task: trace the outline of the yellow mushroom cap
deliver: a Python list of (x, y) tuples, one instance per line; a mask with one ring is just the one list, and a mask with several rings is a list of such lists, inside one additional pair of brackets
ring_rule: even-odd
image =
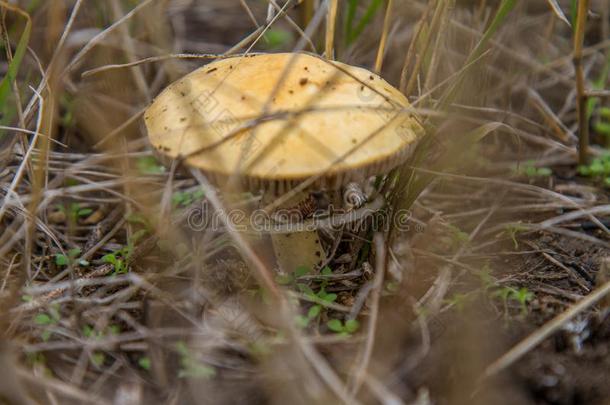
[(359, 180), (388, 170), (402, 162), (410, 153), (422, 130), (416, 118), (406, 110), (410, 106), (405, 96), (377, 75), (367, 70), (303, 53), (280, 53), (276, 54), (258, 54), (220, 59), (194, 71), (166, 88), (145, 112), (145, 121), (151, 143), (161, 154), (171, 158), (183, 157), (187, 165), (201, 169), (214, 181), (219, 183), (235, 174), (249, 190), (263, 189), (284, 192), (308, 178), (312, 187), (335, 189), (350, 181)]

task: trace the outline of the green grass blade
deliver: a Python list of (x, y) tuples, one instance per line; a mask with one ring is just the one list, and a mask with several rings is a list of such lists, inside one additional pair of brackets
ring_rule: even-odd
[(372, 0), (361, 19), (358, 22), (355, 28), (351, 31), (351, 35), (347, 37), (347, 43), (348, 45), (354, 42), (361, 34), (368, 24), (369, 25), (379, 9), (384, 0)]
[(20, 38), (12, 60), (8, 68), (7, 73), (0, 82), (0, 106), (2, 114), (1, 121), (3, 125), (8, 123), (9, 120), (12, 119), (12, 114), (7, 101), (11, 93), (12, 95), (12, 84), (16, 79), (18, 73), (30, 39), (31, 29), (31, 20), (28, 14), (4, 2), (0, 2), (0, 6), (4, 6), (10, 10), (17, 12), (26, 18), (27, 21), (22, 34)]
[(348, 0), (347, 5), (346, 19), (345, 26), (345, 35), (346, 41), (347, 43), (353, 34), (354, 23), (358, 2), (358, 0)]

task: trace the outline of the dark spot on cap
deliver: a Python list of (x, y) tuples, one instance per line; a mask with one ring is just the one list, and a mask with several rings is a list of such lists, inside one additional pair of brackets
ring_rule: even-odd
[(308, 80), (307, 78), (301, 78), (299, 82), (300, 85), (303, 86), (307, 84)]
[(369, 80), (374, 80), (374, 76), (372, 75), (370, 75), (369, 78)]
[(292, 235), (289, 233), (288, 233), (284, 235), (286, 236), (284, 237), (288, 238)]
[(294, 92), (294, 90), (290, 89), (289, 92), (291, 94), (295, 93)]
[(205, 73), (208, 74), (209, 74), (217, 70), (217, 68), (215, 67), (210, 69)]
[(315, 254), (317, 257), (321, 257), (321, 255), (320, 251), (316, 251)]
[(241, 98), (241, 100), (245, 100), (246, 98), (246, 97), (242, 95)]
[(360, 88), (362, 92), (363, 91), (364, 91), (365, 88), (362, 84)]
[(184, 96), (187, 94), (183, 91), (180, 91), (181, 96), (185, 97)]
[(319, 244), (319, 239), (315, 239), (314, 243)]
[(164, 126), (164, 130), (166, 130), (166, 131), (170, 129), (166, 126)]
[(304, 70), (308, 71), (308, 67), (306, 66), (305, 65)]
[(182, 122), (186, 121), (187, 118), (185, 117), (181, 117), (180, 120), (180, 122)]
[(354, 139), (352, 139), (352, 143), (355, 144), (357, 143), (357, 141), (354, 137)]
[(229, 69), (233, 69), (233, 65), (231, 65), (230, 64)]
[(166, 107), (165, 106), (162, 110), (162, 112), (166, 112), (168, 108)]

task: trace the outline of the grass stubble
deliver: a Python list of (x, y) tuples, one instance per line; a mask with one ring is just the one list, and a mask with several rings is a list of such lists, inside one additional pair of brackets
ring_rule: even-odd
[[(591, 280), (561, 261), (567, 258), (560, 251), (539, 247), (548, 238), (574, 240), (593, 256), (605, 256), (608, 248), (607, 205), (602, 183), (577, 177), (575, 165), (604, 155), (603, 132), (588, 135), (590, 119), (601, 119), (608, 100), (608, 4), (603, 2), (529, 2), (379, 1), (275, 2), (77, 0), (72, 2), (0, 1), (4, 56), (0, 86), (1, 129), (0, 284), (3, 371), (0, 393), (6, 403), (216, 403), (292, 401), (296, 403), (503, 403), (516, 396), (528, 403), (534, 394), (513, 366), (575, 319), (603, 318), (608, 281)], [(149, 147), (139, 118), (149, 101), (167, 84), (206, 61), (240, 52), (314, 49), (333, 59), (368, 66), (399, 86), (408, 95), (427, 132), (410, 161), (377, 180), (371, 192), (384, 198), (392, 225), (402, 221), (410, 226), (379, 232), (352, 223), (322, 235), (329, 253), (328, 271), (296, 270), (294, 274), (276, 274), (268, 240), (241, 234), (230, 227), (194, 232), (191, 215), (258, 207), (259, 196), (213, 188), (201, 173), (186, 170), (179, 160), (162, 167)], [(532, 268), (522, 267), (533, 256), (547, 264)], [(599, 266), (593, 264), (585, 275), (593, 277)], [(391, 216), (408, 208), (409, 218)]]

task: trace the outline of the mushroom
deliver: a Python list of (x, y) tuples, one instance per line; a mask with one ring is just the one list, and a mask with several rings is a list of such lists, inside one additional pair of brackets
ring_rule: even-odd
[[(186, 165), (201, 170), (212, 183), (222, 187), (232, 181), (248, 191), (263, 193), (262, 202), (276, 204), (276, 209), (299, 208), (311, 203), (311, 192), (335, 192), (352, 183), (360, 183), (374, 175), (385, 173), (406, 160), (423, 130), (416, 117), (406, 111), (410, 106), (405, 96), (376, 74), (365, 69), (303, 53), (278, 53), (274, 54), (253, 54), (219, 59), (196, 70), (167, 87), (145, 112), (145, 122), (151, 144), (164, 157), (183, 159)], [(270, 232), (278, 264), (283, 271), (291, 272), (300, 266), (314, 267), (322, 264), (326, 258), (316, 229), (297, 229), (283, 233)], [(286, 193), (290, 198), (277, 205), (278, 198)]]

